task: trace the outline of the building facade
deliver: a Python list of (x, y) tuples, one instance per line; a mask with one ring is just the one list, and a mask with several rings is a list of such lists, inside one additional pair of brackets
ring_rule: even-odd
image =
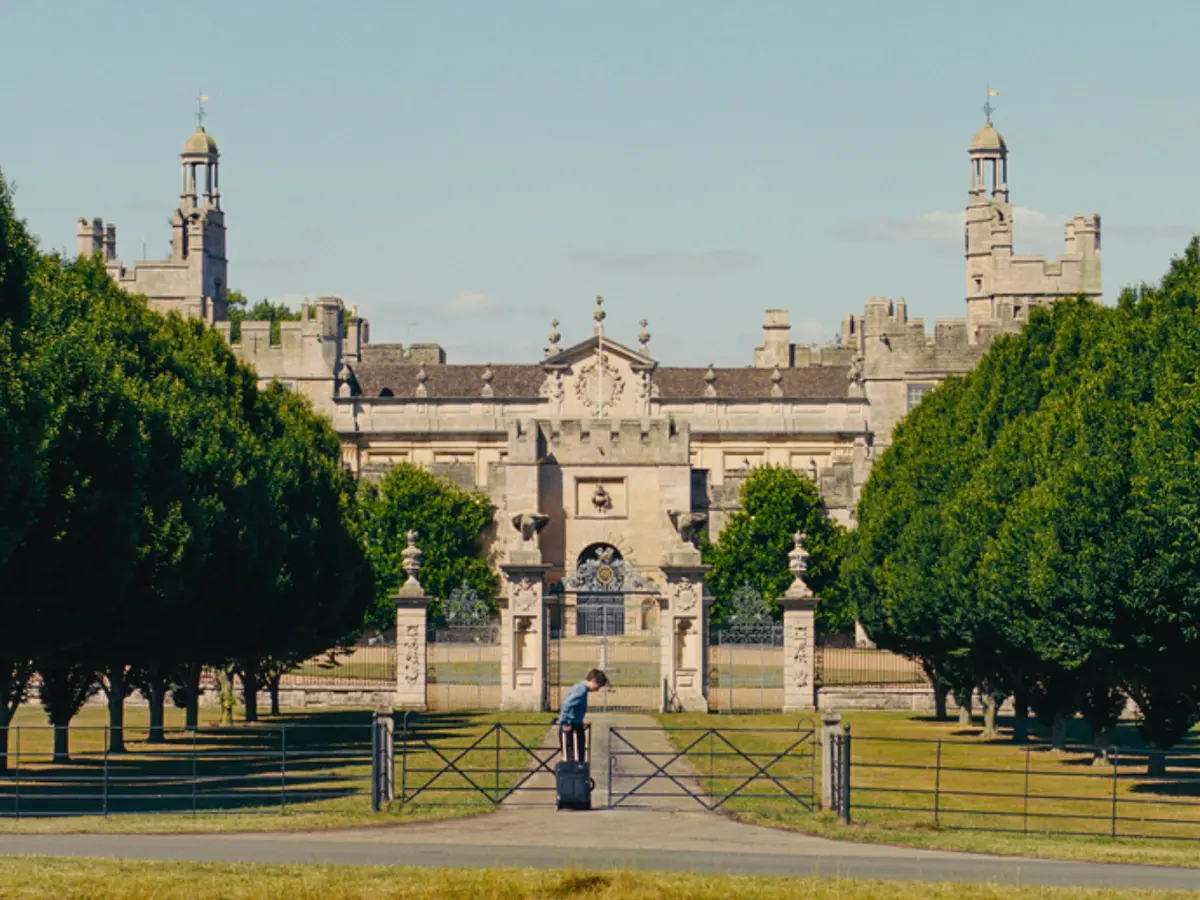
[[(518, 365), (450, 363), (440, 345), (371, 344), (368, 323), (336, 297), (305, 302), (300, 322), (282, 322), (280, 342), (272, 344), (269, 323), (244, 322), (232, 350), (265, 380), (278, 379), (309, 397), (341, 434), (345, 464), (362, 477), (375, 477), (400, 462), (416, 463), (491, 497), (498, 511), (493, 553), (512, 593), (532, 571), (564, 596), (558, 628), (580, 630), (580, 605), (612, 603), (595, 579), (600, 571), (628, 586), (602, 628), (628, 632), (650, 627), (645, 617), (682, 616), (689, 588), (699, 569), (688, 540), (697, 528), (716, 536), (738, 501), (738, 487), (753, 467), (767, 462), (792, 467), (814, 479), (833, 516), (847, 525), (875, 454), (887, 445), (896, 423), (942, 378), (971, 370), (995, 336), (1021, 328), (1032, 307), (1080, 293), (1100, 300), (1100, 219), (1079, 216), (1066, 224), (1064, 254), (1054, 259), (1013, 253), (1007, 145), (989, 120), (970, 142), (966, 230), (966, 309), (963, 318), (938, 319), (930, 333), (902, 299), (870, 298), (862, 312), (844, 317), (839, 341), (823, 347), (792, 343), (787, 310), (767, 309), (761, 342), (747, 367), (667, 366), (656, 361), (644, 319), (633, 340), (621, 340), (608, 325), (602, 299), (596, 298), (593, 333), (565, 346), (554, 321), (543, 358)], [(173, 217), (173, 254), (165, 261), (118, 262), (114, 227), (80, 219), (80, 253), (102, 253), (112, 277), (131, 291), (148, 295), (152, 307), (204, 318), (229, 335), (224, 214), (220, 206), (217, 145), (200, 127), (182, 150), (182, 193)]]

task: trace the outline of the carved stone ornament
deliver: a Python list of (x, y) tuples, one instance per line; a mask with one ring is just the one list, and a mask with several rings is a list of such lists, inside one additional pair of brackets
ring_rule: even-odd
[(549, 522), (549, 516), (538, 513), (521, 513), (514, 516), (512, 520), (513, 525), (520, 535), (523, 542), (531, 542), (537, 534), (541, 532)]
[(793, 664), (793, 680), (796, 685), (802, 688), (807, 687), (810, 682), (810, 663), (808, 653), (808, 644), (809, 630), (807, 625), (797, 624), (792, 627), (792, 636), (793, 648), (792, 652)]
[[(606, 357), (600, 362), (594, 361), (582, 366), (575, 382), (575, 390), (577, 398), (588, 410), (597, 411), (598, 402), (597, 391), (602, 387), (604, 407), (608, 408), (615, 404), (623, 394), (625, 387), (624, 378), (616, 368), (611, 365)], [(602, 378), (602, 386), (597, 381)]]
[(420, 626), (414, 624), (406, 625), (404, 640), (404, 677), (407, 684), (412, 685), (419, 683), (420, 679)]
[(690, 544), (697, 530), (707, 519), (707, 513), (678, 510), (669, 510), (668, 516), (680, 539), (685, 544)]
[(540, 580), (527, 575), (518, 577), (511, 582), (511, 597), (514, 608), (520, 612), (528, 612), (533, 610), (536, 605), (541, 585)]
[(596, 511), (601, 514), (606, 514), (612, 511), (613, 503), (611, 496), (602, 484), (597, 484), (592, 496), (591, 501)]
[(699, 601), (697, 586), (685, 577), (680, 580), (676, 593), (677, 609), (681, 612), (690, 612), (695, 609)]

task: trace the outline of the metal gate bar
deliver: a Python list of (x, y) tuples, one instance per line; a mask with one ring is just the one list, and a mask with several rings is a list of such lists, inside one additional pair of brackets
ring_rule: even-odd
[[(616, 808), (635, 796), (643, 798), (678, 798), (681, 794), (654, 792), (653, 787), (668, 781), (707, 810), (714, 811), (733, 800), (786, 800), (810, 811), (814, 808), (815, 760), (812, 729), (724, 728), (667, 728), (668, 734), (694, 734), (680, 750), (654, 751), (638, 747), (637, 732), (661, 734), (664, 729), (651, 727), (614, 727), (610, 731), (609, 807)], [(739, 734), (750, 736), (787, 735), (782, 751), (754, 752), (739, 748), (729, 736)], [(650, 774), (629, 776), (640, 780), (626, 791), (614, 788), (622, 758), (641, 760), (652, 768)], [(672, 773), (668, 768), (681, 760), (691, 763), (707, 761), (708, 792), (694, 790), (687, 782), (705, 780), (703, 776)], [(782, 774), (776, 767), (787, 761), (808, 763), (808, 773), (804, 775)], [(764, 781), (774, 786), (782, 793), (757, 793), (747, 790), (755, 783)], [(747, 763), (753, 771), (748, 775), (744, 772), (728, 772), (728, 761)], [(717, 793), (712, 792), (717, 779), (734, 782), (732, 789)], [(788, 785), (807, 785), (797, 791)], [(707, 741), (707, 751), (699, 749)], [(667, 756), (665, 763), (656, 761)]]

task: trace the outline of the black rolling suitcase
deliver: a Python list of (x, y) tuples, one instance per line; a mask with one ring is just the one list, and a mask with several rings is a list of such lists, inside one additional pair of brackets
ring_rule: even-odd
[(556, 785), (556, 809), (591, 810), (591, 795), (596, 785), (590, 775), (590, 726), (584, 725), (583, 759), (574, 761), (568, 759), (567, 751), (568, 733), (560, 729), (560, 741), (563, 758), (555, 767)]

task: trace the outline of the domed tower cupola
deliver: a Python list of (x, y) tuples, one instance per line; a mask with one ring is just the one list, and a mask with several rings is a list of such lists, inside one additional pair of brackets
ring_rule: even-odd
[(969, 149), (971, 169), (971, 194), (984, 200), (989, 190), (994, 199), (1004, 201), (1008, 200), (1007, 171), (1007, 146), (1002, 136), (993, 125), (990, 117), (994, 109), (989, 99), (997, 93), (988, 89), (988, 99), (983, 108), (986, 119), (984, 126), (977, 131), (972, 140)]
[(181, 152), (182, 168), (182, 189), (181, 198), (183, 205), (197, 208), (201, 206), (220, 209), (219, 176), (219, 150), (216, 142), (206, 131), (203, 125), (205, 114), (203, 103), (207, 98), (201, 95), (197, 115), (198, 127), (186, 141)]

